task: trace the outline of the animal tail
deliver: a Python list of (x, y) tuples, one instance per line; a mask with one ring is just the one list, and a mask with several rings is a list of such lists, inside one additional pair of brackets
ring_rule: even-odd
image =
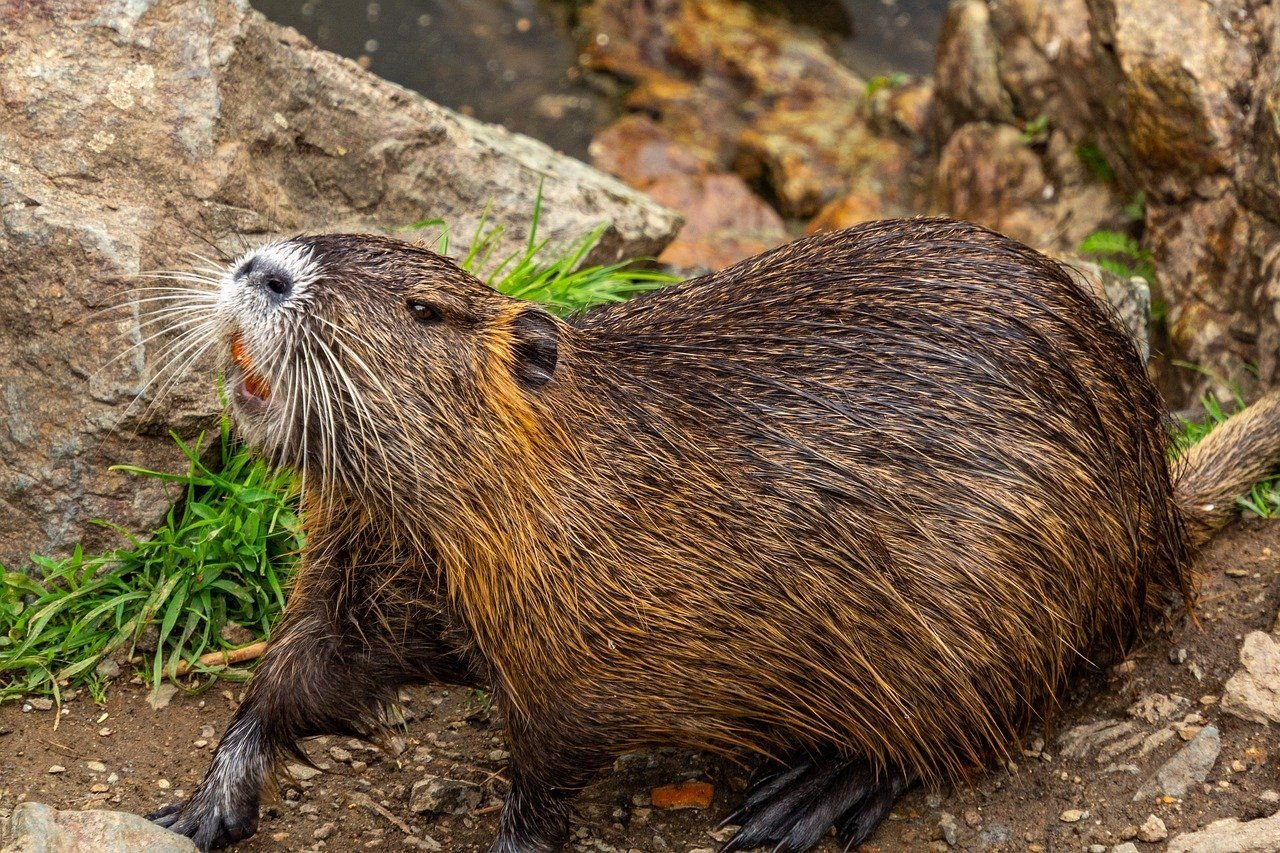
[(1233, 517), (1237, 498), (1247, 492), (1251, 486), (1268, 475), (1280, 461), (1280, 388), (1269, 392), (1256, 402), (1234, 415), (1185, 452), (1176, 462), (1174, 470), (1176, 498), (1183, 512), (1192, 541), (1197, 546), (1207, 541)]

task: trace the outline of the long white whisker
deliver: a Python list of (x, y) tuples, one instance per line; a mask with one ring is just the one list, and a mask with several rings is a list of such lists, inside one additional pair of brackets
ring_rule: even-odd
[[(184, 340), (190, 334), (199, 330), (200, 325), (206, 324), (210, 327), (208, 332), (213, 332), (214, 321), (207, 317), (194, 317), (174, 323), (135, 342), (101, 365), (91, 376), (96, 377), (109, 367), (121, 359), (131, 355), (151, 341), (171, 333), (184, 330), (177, 340)], [(141, 324), (137, 329), (121, 334), (117, 339), (130, 337), (141, 328)]]

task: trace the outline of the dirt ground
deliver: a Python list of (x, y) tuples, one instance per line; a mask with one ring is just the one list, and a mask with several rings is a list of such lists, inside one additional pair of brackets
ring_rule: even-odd
[[(1220, 711), (1224, 681), (1237, 669), (1241, 638), (1251, 630), (1272, 628), (1280, 602), (1280, 523), (1245, 520), (1215, 539), (1199, 563), (1204, 578), (1200, 629), (1182, 619), (1170, 632), (1152, 637), (1126, 664), (1086, 682), (1016, 767), (1001, 768), (969, 788), (930, 792), (918, 790), (902, 799), (865, 850), (893, 851), (922, 849), (1076, 851), (1133, 840), (1140, 850), (1164, 849), (1133, 836), (1152, 814), (1163, 820), (1170, 838), (1223, 817), (1255, 818), (1274, 813), (1280, 782), (1280, 736)], [(406, 693), (408, 720), (398, 758), (341, 737), (311, 740), (307, 750), (324, 772), (285, 788), (264, 810), (258, 835), (235, 848), (241, 851), (395, 849), (484, 850), (494, 834), (505, 783), (501, 725), (477, 694), (456, 688)], [(145, 812), (193, 791), (229, 718), (241, 686), (220, 684), (199, 697), (178, 696), (162, 711), (149, 708), (143, 687), (116, 685), (101, 708), (83, 696), (67, 704), (55, 731), (53, 710), (24, 709), (24, 702), (0, 706), (0, 820), (20, 801), (35, 800), (66, 809), (106, 808)], [(572, 849), (587, 851), (710, 851), (729, 835), (715, 825), (731, 809), (745, 780), (741, 770), (712, 759), (674, 751), (626, 756), (613, 774), (581, 795)], [(1221, 730), (1222, 750), (1207, 779), (1180, 798), (1131, 800), (1140, 785), (1206, 723)], [(412, 785), (428, 775), (464, 782), (462, 815), (418, 814), (409, 807)], [(715, 785), (712, 808), (671, 811), (651, 807), (650, 789), (690, 778)], [(1125, 723), (1126, 738), (1060, 753), (1062, 733), (1105, 720)], [(1143, 717), (1128, 710), (1141, 700), (1158, 710)]]

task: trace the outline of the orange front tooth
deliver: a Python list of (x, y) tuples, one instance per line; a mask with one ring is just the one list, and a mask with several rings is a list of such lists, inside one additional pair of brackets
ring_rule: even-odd
[(270, 390), (266, 382), (257, 375), (253, 368), (253, 362), (246, 350), (242, 335), (237, 333), (232, 340), (231, 347), (231, 353), (233, 361), (244, 373), (245, 387), (250, 393), (263, 399), (268, 399), (270, 395)]
[(245, 386), (250, 393), (264, 400), (268, 399), (270, 395), (268, 387), (253, 373), (246, 372), (245, 377)]
[(252, 370), (252, 362), (246, 353), (242, 335), (236, 334), (232, 341), (231, 348), (231, 353), (233, 362), (246, 371)]

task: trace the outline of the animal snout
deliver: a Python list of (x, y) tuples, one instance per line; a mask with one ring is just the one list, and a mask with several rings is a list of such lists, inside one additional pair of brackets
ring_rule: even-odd
[(245, 261), (235, 275), (236, 282), (242, 286), (260, 289), (274, 301), (281, 301), (289, 297), (295, 286), (295, 278), (289, 270), (266, 259), (254, 255)]

